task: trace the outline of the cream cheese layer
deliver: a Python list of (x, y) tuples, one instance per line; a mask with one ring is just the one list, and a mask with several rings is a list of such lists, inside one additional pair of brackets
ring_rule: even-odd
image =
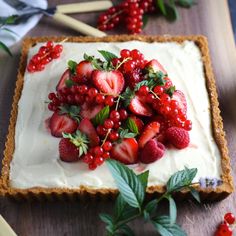
[[(215, 177), (219, 178), (221, 173), (220, 158), (220, 154), (212, 134), (210, 110), (209, 98), (207, 93), (201, 56), (199, 49), (192, 41), (186, 41), (181, 44), (172, 42), (166, 43), (148, 43), (136, 41), (131, 41), (119, 43), (63, 43), (64, 49), (60, 58), (54, 60), (46, 66), (44, 71), (32, 73), (25, 72), (23, 91), (18, 106), (18, 114), (15, 133), (15, 150), (12, 162), (10, 168), (10, 182), (11, 186), (24, 189), (34, 187), (60, 187), (77, 188), (82, 185), (88, 186), (92, 188), (116, 188), (115, 183), (105, 163), (93, 171), (89, 170), (86, 164), (80, 161), (76, 163), (67, 163), (60, 161), (59, 157), (58, 148), (59, 139), (52, 136), (48, 131), (45, 125), (45, 120), (50, 117), (52, 113), (47, 108), (47, 96), (49, 92), (54, 91), (60, 77), (66, 68), (68, 60), (74, 60), (78, 62), (83, 59), (84, 52), (97, 57), (102, 57), (96, 50), (105, 50), (110, 51), (118, 55), (120, 50), (125, 48), (130, 49), (138, 49), (144, 54), (146, 59), (158, 59), (167, 71), (176, 88), (182, 90), (186, 96), (188, 107), (188, 116), (192, 121), (193, 127), (190, 133), (191, 142), (189, 147), (181, 150), (173, 149), (167, 149), (163, 158), (153, 163), (147, 165), (141, 164), (130, 166), (136, 172), (150, 170), (148, 186), (163, 185), (173, 173), (186, 167), (199, 169), (195, 181), (200, 177)], [(29, 50), (29, 59), (36, 53), (42, 44), (38, 44)]]

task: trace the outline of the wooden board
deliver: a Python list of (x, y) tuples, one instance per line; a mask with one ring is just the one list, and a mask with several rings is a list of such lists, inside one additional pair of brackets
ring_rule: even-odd
[[(143, 33), (152, 35), (163, 34), (202, 34), (208, 37), (214, 71), (216, 76), (216, 81), (219, 94), (220, 105), (224, 122), (232, 163), (233, 172), (236, 177), (236, 154), (235, 150), (236, 136), (236, 78), (236, 54), (229, 14), (227, 0), (198, 0), (198, 4), (189, 10), (185, 9), (180, 10), (181, 19), (173, 24), (169, 23), (161, 17), (152, 17)], [(19, 236), (28, 236), (32, 235), (36, 236), (47, 235), (53, 236), (68, 235), (81, 235), (85, 236), (96, 235), (104, 235), (104, 226), (98, 218), (99, 212), (110, 212), (113, 202), (88, 202), (84, 203), (74, 202), (25, 202), (19, 203), (0, 198), (0, 212), (13, 228)], [(178, 203), (178, 222), (190, 236), (212, 236), (216, 226), (221, 220), (224, 213), (230, 211), (236, 214), (236, 192), (224, 201), (212, 204), (198, 205), (190, 201)], [(12, 48), (14, 56), (12, 59), (1, 52), (0, 57), (0, 70), (1, 74), (0, 83), (0, 159), (2, 158), (10, 111), (20, 53), (20, 42)], [(28, 33), (28, 36), (57, 35), (78, 35), (77, 33), (64, 27), (54, 22), (49, 18), (44, 17), (38, 25)], [(135, 221), (131, 226), (135, 231), (137, 236), (146, 235), (156, 235), (154, 229), (150, 226), (139, 221)], [(95, 26), (98, 13), (87, 13), (85, 14), (75, 14), (74, 17)], [(49, 2), (52, 7), (58, 3), (68, 3), (73, 1), (65, 1), (54, 0)], [(121, 31), (115, 31), (112, 33), (121, 33)], [(166, 206), (161, 206), (162, 212)]]

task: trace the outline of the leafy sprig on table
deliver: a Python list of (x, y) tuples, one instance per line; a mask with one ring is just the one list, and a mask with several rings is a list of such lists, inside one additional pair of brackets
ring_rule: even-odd
[[(116, 200), (115, 205), (114, 213), (111, 215), (104, 213), (100, 215), (101, 220), (106, 223), (106, 231), (109, 236), (125, 234), (126, 235), (134, 235), (133, 230), (126, 224), (137, 218), (142, 218), (153, 225), (158, 233), (163, 236), (183, 236), (187, 234), (176, 224), (177, 210), (175, 202), (172, 196), (173, 193), (183, 190), (189, 189), (194, 198), (198, 201), (200, 201), (199, 193), (192, 187), (192, 182), (197, 173), (197, 168), (190, 169), (186, 168), (183, 170), (178, 172), (171, 176), (166, 185), (166, 192), (160, 197), (149, 202), (145, 203), (145, 195), (148, 181), (149, 171), (146, 171), (139, 175), (137, 175), (130, 169), (124, 165), (114, 160), (110, 159), (106, 161), (106, 162), (120, 192)], [(160, 202), (165, 199), (169, 201), (169, 215), (161, 216), (157, 214), (157, 209)]]

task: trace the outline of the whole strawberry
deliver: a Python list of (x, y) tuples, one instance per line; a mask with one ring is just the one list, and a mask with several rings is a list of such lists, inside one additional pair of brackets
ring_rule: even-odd
[(167, 141), (177, 148), (179, 149), (183, 149), (187, 147), (189, 145), (190, 139), (188, 131), (185, 130), (185, 129), (177, 127), (171, 127), (166, 130), (166, 137)]
[(59, 150), (60, 158), (62, 161), (69, 162), (74, 162), (78, 160), (79, 152), (78, 148), (69, 140), (71, 139), (66, 138), (62, 138), (60, 142), (59, 143)]

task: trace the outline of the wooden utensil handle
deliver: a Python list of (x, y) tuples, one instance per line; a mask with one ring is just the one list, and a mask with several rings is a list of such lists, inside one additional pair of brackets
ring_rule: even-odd
[(4, 219), (0, 214), (0, 236), (17, 236), (15, 232), (14, 232), (10, 226)]
[(105, 33), (95, 28), (80, 21), (68, 16), (58, 12), (57, 12), (53, 15), (53, 19), (54, 19), (59, 22), (81, 33), (89, 36), (100, 37), (102, 37), (106, 35)]
[(57, 12), (64, 13), (75, 13), (88, 12), (105, 10), (109, 8), (113, 5), (111, 1), (92, 1), (94, 2), (89, 2), (79, 3), (69, 4), (57, 5)]

